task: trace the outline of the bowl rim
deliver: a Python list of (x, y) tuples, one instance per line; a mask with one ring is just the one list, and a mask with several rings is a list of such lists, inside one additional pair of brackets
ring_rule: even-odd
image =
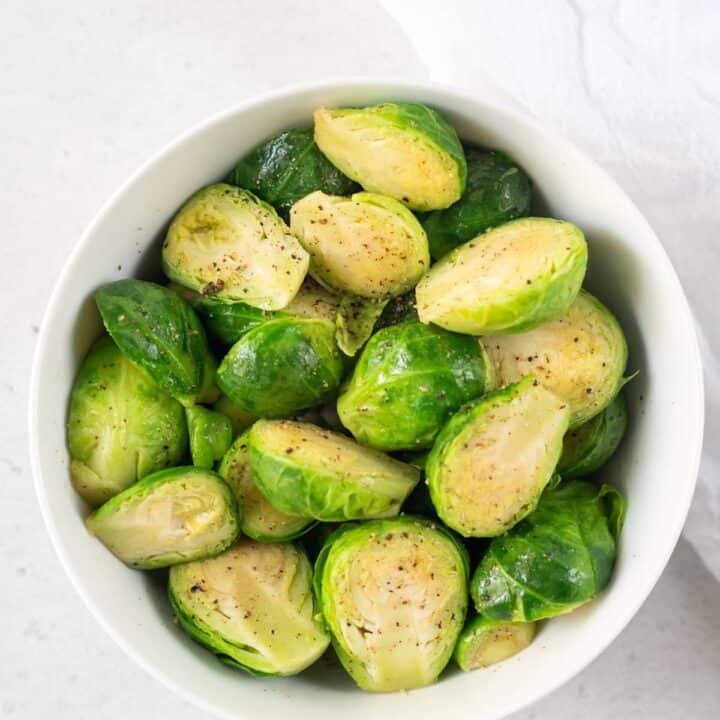
[(162, 685), (189, 703), (215, 716), (235, 720), (239, 717), (217, 706), (200, 694), (183, 686), (161, 668), (146, 659), (113, 625), (94, 601), (74, 568), (72, 558), (55, 523), (45, 490), (39, 447), (38, 425), (41, 402), (39, 388), (43, 362), (48, 353), (48, 326), (58, 307), (57, 301), (76, 264), (106, 216), (124, 194), (150, 169), (193, 137), (222, 122), (270, 103), (304, 93), (373, 88), (393, 88), (420, 94), (431, 92), (459, 101), (488, 106), (512, 119), (552, 138), (553, 142), (589, 165), (624, 198), (651, 236), (667, 276), (676, 286), (684, 307), (677, 309), (684, 315), (692, 347), (688, 348), (694, 373), (687, 381), (688, 389), (695, 391), (695, 415), (687, 420), (694, 425), (695, 446), (692, 450), (684, 496), (678, 500), (674, 526), (665, 534), (668, 541), (655, 577), (637, 592), (611, 630), (576, 662), (559, 672), (550, 683), (521, 698), (509, 700), (500, 719), (531, 705), (553, 692), (573, 678), (604, 652), (629, 623), (647, 599), (663, 572), (678, 541), (688, 513), (696, 485), (702, 451), (705, 407), (702, 364), (694, 318), (683, 287), (664, 247), (643, 214), (621, 186), (592, 158), (558, 132), (537, 120), (520, 106), (497, 93), (490, 92), (481, 99), (476, 99), (470, 90), (444, 83), (395, 77), (354, 76), (347, 78), (332, 78), (284, 85), (277, 89), (255, 94), (204, 119), (177, 135), (142, 163), (105, 201), (75, 243), (63, 266), (45, 307), (31, 367), (28, 409), (28, 436), (34, 488), (45, 526), (56, 554), (73, 587), (94, 618), (107, 634), (132, 660)]

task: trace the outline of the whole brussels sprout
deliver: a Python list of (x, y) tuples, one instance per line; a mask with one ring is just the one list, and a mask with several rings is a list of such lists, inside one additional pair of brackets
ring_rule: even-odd
[(164, 272), (171, 280), (193, 290), (228, 301), (239, 301), (264, 310), (276, 310), (285, 307), (298, 291), (307, 271), (308, 256), (273, 208), (248, 191), (221, 183), (206, 187), (193, 195), (183, 206), (172, 221), (163, 245), (162, 254)]
[(505, 535), (494, 539), (473, 575), (471, 582), (471, 591), (476, 610), (488, 618), (499, 621), (528, 622), (551, 617), (568, 612), (592, 599), (608, 584), (615, 561), (617, 544), (623, 521), (625, 503), (618, 491), (606, 484), (600, 487), (575, 479), (547, 491), (533, 513)]
[(153, 569), (217, 555), (231, 545), (239, 533), (239, 510), (231, 489), (220, 477), (211, 471), (193, 467), (177, 467), (158, 472), (141, 480), (115, 496), (87, 517), (86, 525), (91, 534), (98, 538), (113, 554), (130, 567), (141, 569)]
[(492, 537), (505, 532), (533, 511), (543, 490), (551, 479), (561, 453), (563, 437), (567, 429), (570, 412), (566, 403), (541, 386), (533, 376), (527, 376), (517, 383), (492, 393), (466, 406), (443, 427), (432, 448), (425, 469), (432, 499), (439, 516), (447, 525), (465, 537)]
[(332, 194), (344, 195), (356, 191), (358, 186), (338, 170), (319, 150), (313, 139), (313, 128), (296, 128), (281, 133), (266, 140), (241, 159), (228, 176), (227, 182), (250, 190), (263, 200), (273, 205), (284, 220), (288, 220), (290, 208), (299, 199), (317, 190)]
[(371, 107), (333, 109), (322, 107), (314, 112), (315, 140), (320, 149), (344, 174), (360, 183), (365, 190), (386, 195), (402, 202), (412, 209), (422, 211), (446, 208), (459, 199), (465, 188), (467, 169), (464, 152), (454, 128), (435, 111), (421, 104), (405, 103), (385, 103)]
[(330, 196), (316, 191), (296, 203), (291, 210), (291, 228), (309, 254), (311, 276), (326, 287), (337, 292), (368, 298), (387, 298), (399, 295), (413, 288), (429, 265), (430, 261), (426, 235), (419, 222), (407, 208), (391, 198), (371, 193), (357, 193), (349, 197)]
[(243, 534), (260, 542), (275, 542), (291, 540), (303, 534), (315, 524), (314, 519), (286, 514), (275, 508), (262, 494), (254, 481), (249, 459), (248, 444), (249, 430), (238, 437), (223, 458), (218, 471), (235, 493), (242, 512), (240, 527)]
[(225, 395), (221, 395), (218, 399), (212, 406), (213, 410), (224, 415), (230, 419), (234, 438), (238, 436), (255, 422), (257, 417), (239, 407)]
[(361, 446), (345, 436), (308, 423), (279, 420), (260, 420), (254, 424), (249, 433), (249, 452), (253, 477), (262, 494), (279, 510), (289, 514), (317, 519), (326, 522), (394, 516), (419, 480), (419, 470), (372, 449)]
[(519, 332), (552, 320), (563, 314), (575, 298), (584, 278), (587, 261), (587, 246), (582, 232), (571, 223), (549, 218), (522, 218), (492, 229), (455, 249), (435, 264), (417, 285), (416, 292), (418, 314), (422, 322), (431, 322), (452, 331), (477, 335), (492, 335)]
[(435, 681), (448, 662), (463, 624), (467, 607), (467, 555), (463, 547), (443, 528), (424, 518), (404, 516), (394, 519), (344, 525), (328, 539), (315, 565), (314, 583), (323, 615), (332, 635), (333, 646), (343, 666), (362, 689), (377, 692), (408, 690), (425, 686)]
[(71, 458), (70, 471), (74, 489), (92, 506), (100, 505), (139, 479), (181, 461), (186, 451), (188, 438), (182, 406), (158, 387), (143, 370), (138, 369), (127, 360), (110, 338), (105, 336), (95, 343), (84, 360), (73, 385), (67, 425), (67, 440)]
[(361, 354), (350, 381), (338, 400), (338, 411), (341, 421), (359, 442), (383, 450), (415, 449), (429, 447), (442, 426), (461, 405), (482, 395), (487, 388), (488, 365), (481, 346), (473, 337), (451, 333), (436, 327), (424, 325), (418, 322), (409, 322), (381, 329), (373, 336)]
[(113, 282), (101, 287), (95, 294), (95, 299), (105, 327), (122, 352), (132, 363), (146, 371), (159, 386), (186, 406), (205, 399), (204, 395), (212, 392), (214, 368), (214, 360), (209, 352), (203, 327), (191, 306), (174, 292), (154, 283), (130, 279)]
[(536, 623), (528, 622), (508, 622), (493, 620), (479, 615), (470, 619), (460, 634), (454, 653), (454, 659), (463, 671), (469, 671), (490, 666), (513, 656), (530, 645), (536, 635)]
[(484, 344), (495, 369), (499, 384), (510, 383), (532, 372), (542, 384), (569, 404), (571, 412), (570, 429), (577, 428), (603, 410), (617, 394), (626, 381), (623, 376), (627, 361), (627, 344), (620, 325), (608, 309), (588, 292), (582, 291), (561, 317), (527, 332), (499, 337), (485, 338)]
[(262, 544), (242, 538), (231, 548), (215, 558), (178, 565), (170, 569), (168, 591), (171, 604), (180, 626), (195, 640), (216, 654), (222, 662), (258, 676), (286, 676), (298, 673), (316, 661), (326, 650), (330, 641), (313, 598), (311, 566), (303, 551), (289, 543)]
[(221, 459), (232, 443), (233, 435), (232, 422), (226, 415), (201, 406), (197, 405), (186, 409), (186, 415), (189, 434), (191, 456), (194, 466), (206, 469), (211, 469), (216, 461)]
[(332, 395), (340, 383), (344, 368), (343, 360), (335, 342), (335, 325), (329, 321), (297, 318), (275, 318), (246, 333), (230, 350), (221, 363), (217, 373), (217, 381), (223, 393), (241, 408), (255, 415), (265, 417), (280, 417), (322, 403)]
[(563, 451), (556, 470), (565, 479), (589, 475), (607, 462), (617, 449), (624, 435), (627, 424), (626, 402), (623, 396), (620, 392), (604, 410), (577, 428), (566, 433), (563, 443)]
[(486, 230), (522, 216), (529, 215), (531, 200), (531, 183), (526, 173), (510, 158), (502, 152), (472, 148), (466, 150), (468, 172), (466, 189), (461, 198), (449, 208), (427, 214), (421, 221), (427, 234), (432, 257), (437, 260), (459, 245), (470, 240)]

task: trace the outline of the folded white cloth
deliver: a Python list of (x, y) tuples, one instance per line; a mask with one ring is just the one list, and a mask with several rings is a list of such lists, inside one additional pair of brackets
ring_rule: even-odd
[[(659, 4), (648, 14), (647, 7), (588, 2), (546, 3), (540, 16), (535, 12), (524, 15), (522, 3), (503, 5), (454, 0), (433, 3), (414, 0), (381, 0), (382, 5), (407, 35), (432, 80), (472, 90), (478, 96), (523, 109), (575, 141), (616, 177), (648, 218), (674, 262), (695, 313), (703, 355), (706, 389), (705, 443), (697, 492), (683, 533), (720, 581), (720, 313), (715, 273), (720, 272), (720, 244), (717, 240), (717, 210), (720, 206), (720, 145), (717, 141), (720, 49), (710, 29), (702, 25), (702, 13), (678, 16), (673, 4)], [(678, 44), (679, 33), (693, 40)], [(683, 55), (681, 48), (693, 48), (692, 56)]]

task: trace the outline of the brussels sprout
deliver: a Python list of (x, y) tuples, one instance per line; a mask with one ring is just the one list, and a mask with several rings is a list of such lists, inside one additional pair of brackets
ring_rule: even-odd
[(494, 539), (472, 577), (471, 592), (477, 611), (489, 618), (500, 621), (529, 622), (566, 613), (590, 600), (608, 584), (615, 561), (617, 543), (624, 516), (624, 500), (617, 490), (606, 485), (600, 487), (575, 479), (545, 492), (536, 510), (507, 534)]
[(454, 658), (460, 668), (464, 671), (470, 671), (480, 668), (484, 668), (502, 661), (518, 653), (529, 646), (535, 637), (536, 629), (536, 624), (531, 622), (522, 622), (514, 623), (493, 620), (482, 616), (475, 616), (466, 624), (461, 633), (454, 652)]
[(232, 425), (233, 437), (237, 437), (252, 424), (258, 418), (239, 407), (225, 395), (221, 395), (217, 401), (212, 406), (215, 411), (223, 414), (229, 418)]
[(321, 107), (314, 112), (315, 140), (320, 149), (344, 174), (360, 183), (365, 190), (389, 196), (403, 202), (412, 209), (425, 211), (448, 207), (460, 198), (465, 188), (467, 169), (464, 152), (454, 128), (435, 111), (423, 105), (408, 103), (384, 103), (373, 107), (333, 109)]
[(325, 620), (331, 632), (333, 645), (343, 666), (362, 689), (379, 692), (409, 690), (433, 683), (449, 661), (463, 623), (467, 607), (467, 555), (461, 545), (446, 531), (425, 518), (404, 516), (399, 518), (343, 526), (329, 538), (316, 563), (314, 583)]
[(174, 292), (154, 283), (130, 279), (113, 282), (100, 288), (95, 294), (95, 299), (105, 327), (122, 352), (132, 363), (146, 371), (161, 388), (185, 405), (192, 405), (212, 382), (212, 373), (207, 377), (206, 365), (212, 362), (203, 328), (191, 306)]
[(330, 641), (313, 598), (311, 567), (303, 551), (291, 544), (262, 544), (242, 538), (238, 543), (218, 557), (176, 566), (170, 570), (168, 589), (170, 602), (181, 627), (199, 643), (212, 651), (225, 663), (259, 676), (296, 674), (315, 662), (326, 650)]
[(264, 497), (255, 484), (250, 466), (248, 448), (248, 431), (238, 437), (223, 458), (218, 471), (235, 493), (242, 511), (240, 527), (243, 534), (262, 542), (274, 542), (291, 540), (307, 531), (314, 523), (314, 519), (289, 515), (278, 510)]
[(232, 443), (233, 436), (232, 423), (228, 416), (197, 405), (186, 409), (186, 413), (190, 442), (190, 448), (193, 465), (200, 468), (211, 469), (216, 461), (221, 459)]
[(531, 185), (527, 174), (502, 152), (477, 149), (466, 149), (468, 171), (467, 186), (461, 199), (449, 208), (430, 213), (421, 220), (426, 231), (432, 257), (438, 259), (457, 246), (475, 237), (490, 228), (529, 214), (531, 200)]
[(247, 191), (225, 184), (215, 184), (202, 189), (191, 197), (173, 219), (163, 245), (162, 255), (165, 274), (173, 281), (203, 294), (230, 301), (239, 301), (263, 310), (275, 310), (285, 307), (297, 292), (307, 271), (308, 256), (273, 208)]
[(561, 318), (527, 332), (500, 337), (486, 338), (484, 344), (493, 363), (499, 383), (504, 384), (510, 383), (529, 373), (534, 373), (542, 384), (569, 404), (571, 411), (570, 429), (574, 429), (603, 410), (626, 382), (623, 376), (627, 361), (627, 344), (620, 325), (607, 308), (588, 292), (582, 291)]
[(320, 151), (314, 141), (312, 128), (289, 130), (266, 140), (241, 159), (228, 176), (227, 182), (250, 190), (263, 200), (273, 205), (286, 221), (291, 207), (297, 200), (317, 190), (342, 195), (352, 193), (358, 189), (357, 185), (334, 167)]
[(406, 292), (415, 286), (430, 262), (426, 236), (419, 222), (409, 210), (394, 199), (371, 193), (357, 193), (349, 197), (330, 196), (317, 191), (295, 203), (291, 212), (291, 228), (310, 255), (310, 275), (329, 289), (342, 293), (370, 298), (388, 298)]
[(231, 349), (222, 361), (217, 374), (217, 381), (222, 391), (239, 407), (256, 415), (267, 417), (285, 416), (299, 410), (311, 407), (328, 399), (339, 385), (344, 369), (342, 358), (334, 339), (335, 327), (330, 321), (295, 318), (275, 318), (246, 333)]
[(394, 516), (419, 479), (419, 469), (395, 460), (384, 454), (357, 444), (345, 436), (308, 423), (260, 420), (254, 424), (249, 433), (249, 452), (253, 477), (262, 494), (278, 509), (289, 514), (314, 518), (326, 522)]
[(627, 424), (626, 402), (623, 396), (620, 392), (604, 410), (577, 428), (566, 433), (563, 444), (563, 451), (556, 470), (566, 479), (589, 475), (607, 462), (617, 449), (624, 435)]
[(325, 319), (335, 322), (341, 298), (329, 292), (310, 277), (306, 277), (305, 281), (296, 295), (283, 312), (296, 317), (311, 319)]
[(418, 321), (418, 317), (414, 290), (391, 299), (386, 306), (376, 324), (376, 329), (381, 329), (385, 327), (409, 321)]
[(70, 472), (74, 488), (90, 504), (96, 507), (132, 484), (138, 479), (181, 461), (187, 446), (187, 433), (182, 406), (159, 388), (144, 371), (136, 368), (127, 360), (109, 337), (103, 337), (93, 345), (78, 373), (72, 390), (67, 427), (67, 439), (71, 457)]
[(587, 261), (587, 246), (582, 232), (571, 223), (549, 218), (525, 218), (510, 222), (493, 229), (458, 247), (433, 266), (416, 288), (418, 314), (422, 322), (431, 322), (454, 332), (494, 335), (525, 330), (562, 315), (576, 296), (584, 278)]
[(230, 487), (215, 473), (195, 467), (176, 467), (155, 473), (141, 480), (112, 498), (87, 517), (86, 526), (113, 554), (130, 567), (141, 569), (153, 569), (213, 556), (225, 550), (237, 537), (239, 530), (238, 506)]
[(450, 333), (442, 329), (415, 322), (409, 322), (381, 329), (370, 340), (361, 355), (348, 385), (338, 400), (338, 413), (343, 424), (359, 442), (384, 450), (416, 449), (430, 446), (442, 426), (461, 405), (484, 394), (487, 372), (481, 348), (474, 337)]
[(543, 490), (551, 479), (561, 453), (563, 436), (567, 428), (570, 413), (566, 403), (541, 386), (531, 375), (517, 383), (489, 394), (465, 407), (450, 420), (437, 437), (426, 464), (426, 471), (432, 499), (439, 516), (447, 525), (466, 537), (490, 537), (503, 533), (533, 511)]
[(220, 397), (221, 393), (219, 388), (216, 383), (216, 373), (218, 368), (218, 364), (212, 353), (208, 350), (204, 358), (203, 373), (203, 377), (200, 391), (195, 401), (199, 403), (211, 404), (217, 401)]
[(205, 328), (210, 336), (221, 343), (229, 345), (234, 344), (243, 334), (274, 316), (272, 312), (257, 308), (242, 302), (229, 302), (220, 300), (211, 295), (204, 295), (174, 283), (170, 283), (167, 287), (182, 297), (190, 303), (202, 320)]
[(340, 303), (336, 318), (336, 341), (343, 354), (353, 357), (371, 336), (377, 320), (382, 313), (387, 301), (383, 299), (378, 300), (351, 296), (345, 296)]

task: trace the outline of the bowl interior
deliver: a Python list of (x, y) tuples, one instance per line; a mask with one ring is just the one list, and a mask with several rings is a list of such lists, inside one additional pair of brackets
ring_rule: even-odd
[[(227, 717), (287, 717), (297, 713), (335, 720), (341, 701), (346, 718), (391, 717), (404, 712), (419, 712), (423, 718), (445, 717), (449, 706), (475, 718), (496, 718), (525, 705), (568, 679), (597, 655), (632, 617), (658, 578), (680, 533), (694, 485), (701, 439), (702, 398), (698, 356), (690, 313), (679, 283), (657, 239), (631, 202), (604, 173), (567, 143), (521, 117), (453, 91), (407, 84), (367, 82), (313, 87), (275, 95), (237, 109), (185, 136), (145, 166), (107, 205), (73, 254), (58, 284), (45, 320), (36, 357), (31, 405), (31, 444), (40, 501), (58, 552), (85, 601), (111, 635), (148, 670), (186, 697)], [(585, 230), (591, 250), (587, 284), (618, 316), (627, 334), (630, 350), (629, 371), (640, 371), (627, 388), (631, 426), (621, 449), (604, 470), (605, 479), (623, 489), (628, 499), (628, 513), (615, 576), (604, 596), (580, 610), (546, 624), (531, 648), (499, 666), (470, 674), (448, 670), (438, 685), (411, 693), (379, 696), (360, 693), (332, 660), (323, 660), (297, 678), (261, 681), (229, 669), (191, 641), (175, 626), (165, 596), (164, 573), (144, 574), (127, 570), (86, 534), (82, 521), (87, 510), (69, 486), (64, 430), (68, 394), (78, 365), (101, 326), (90, 295), (100, 284), (123, 277), (157, 278), (161, 233), (176, 209), (198, 187), (221, 178), (237, 158), (263, 138), (285, 128), (309, 124), (312, 110), (320, 104), (362, 104), (390, 99), (421, 101), (444, 111), (464, 140), (504, 149), (521, 163), (533, 179), (541, 203), (551, 215), (571, 220)]]

